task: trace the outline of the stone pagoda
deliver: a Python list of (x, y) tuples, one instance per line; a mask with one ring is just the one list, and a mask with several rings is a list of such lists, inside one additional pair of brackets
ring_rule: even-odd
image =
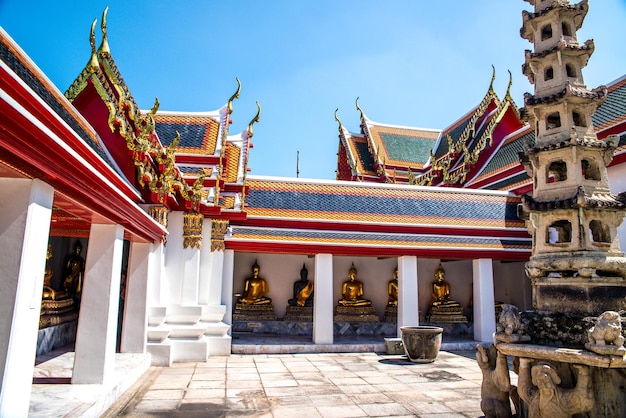
[(608, 93), (605, 86), (590, 90), (585, 86), (582, 72), (594, 50), (593, 40), (580, 44), (575, 36), (589, 10), (587, 0), (574, 5), (562, 0), (525, 0), (535, 6), (535, 12), (524, 12), (521, 36), (534, 44), (534, 51), (526, 51), (523, 72), (535, 87), (534, 95), (526, 93), (521, 117), (535, 128), (535, 144), (527, 147), (520, 159), (526, 170), (533, 180), (533, 194), (524, 196), (520, 213), (533, 237), (533, 253), (527, 265), (527, 273), (532, 282), (534, 308), (538, 311), (590, 314), (598, 314), (606, 310), (620, 311), (626, 308), (626, 259), (620, 249), (617, 230), (626, 212), (623, 193), (617, 196), (610, 194), (606, 167), (612, 159), (618, 139), (616, 135), (600, 141), (594, 132), (591, 117)]
[[(519, 160), (533, 180), (533, 194), (524, 196), (518, 211), (533, 238), (533, 253), (525, 268), (531, 281), (534, 311), (519, 313), (511, 306), (499, 317), (493, 345), (478, 346), (477, 359), (483, 374), (481, 407), (486, 417), (512, 416), (511, 401), (518, 417), (563, 417), (580, 416), (591, 417), (626, 416), (626, 398), (622, 390), (626, 385), (626, 353), (620, 315), (626, 308), (626, 259), (620, 249), (617, 232), (625, 213), (626, 194), (612, 195), (609, 190), (607, 169), (619, 140), (615, 136), (600, 141), (594, 131), (592, 115), (608, 94), (605, 86), (590, 90), (585, 86), (582, 72), (594, 50), (593, 40), (580, 44), (576, 36), (588, 11), (588, 0), (573, 4), (566, 0), (524, 0), (534, 6), (534, 12), (523, 11), (522, 37), (534, 44), (534, 51), (527, 50), (522, 70), (534, 87), (534, 94), (525, 94), (521, 118), (535, 128), (535, 144), (526, 144)], [(518, 374), (518, 386), (515, 391), (510, 381), (507, 356), (513, 356), (514, 371)]]

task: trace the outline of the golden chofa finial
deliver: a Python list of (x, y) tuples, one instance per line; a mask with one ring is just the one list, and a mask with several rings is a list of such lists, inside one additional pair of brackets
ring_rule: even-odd
[(106, 21), (108, 9), (108, 5), (103, 12), (101, 25), (102, 37), (102, 41), (100, 46), (98, 52), (102, 57), (106, 56), (110, 56), (110, 50), (108, 42), (107, 31), (107, 25)]
[(494, 91), (493, 86), (496, 76), (496, 72), (495, 67), (492, 63), (492, 75), (488, 91)]
[(338, 108), (337, 108), (334, 113), (334, 117), (338, 124), (339, 125), (338, 128), (339, 133), (342, 134), (343, 132), (343, 127), (342, 123), (338, 117)]
[(90, 35), (89, 39), (91, 48), (91, 56), (89, 62), (87, 66), (87, 70), (92, 73), (96, 71), (99, 67), (99, 65), (96, 54), (95, 39), (95, 27), (98, 19), (94, 19), (91, 26)]
[(254, 133), (253, 130), (253, 125), (256, 121), (257, 123), (260, 121), (261, 107), (258, 101), (256, 102), (257, 108), (257, 113), (255, 117), (251, 120), (248, 126), (248, 140), (251, 139)]
[(239, 98), (240, 93), (241, 89), (241, 83), (238, 77), (236, 77), (237, 84), (238, 86), (236, 92), (232, 95), (228, 101), (228, 113), (229, 115), (233, 113), (233, 102), (234, 100)]
[(505, 96), (507, 98), (511, 98), (512, 77), (512, 74), (510, 70), (508, 70), (509, 76), (509, 82), (507, 88), (507, 90)]
[(360, 106), (358, 102), (359, 98), (358, 96), (355, 101), (356, 108), (360, 113), (360, 118), (362, 122), (365, 122), (365, 116), (363, 111)]

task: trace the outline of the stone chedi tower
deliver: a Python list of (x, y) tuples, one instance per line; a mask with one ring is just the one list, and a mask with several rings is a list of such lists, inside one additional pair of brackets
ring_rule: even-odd
[(579, 44), (576, 35), (588, 11), (588, 1), (584, 0), (577, 4), (571, 4), (566, 0), (525, 0), (534, 6), (534, 12), (524, 11), (521, 36), (534, 44), (534, 51), (526, 50), (523, 72), (534, 86), (534, 94), (525, 94), (522, 118), (535, 127), (535, 144), (526, 148), (519, 158), (533, 181), (533, 193), (523, 197), (520, 213), (533, 237), (533, 254), (526, 266), (527, 273), (532, 282), (534, 309), (543, 312), (595, 315), (607, 310), (626, 310), (626, 259), (620, 249), (617, 232), (626, 211), (624, 193), (614, 197), (609, 190), (606, 166), (612, 159), (618, 138), (614, 136), (600, 141), (595, 134), (591, 117), (608, 93), (605, 86), (589, 90), (584, 83), (582, 71), (594, 50), (593, 39)]
[[(533, 238), (533, 253), (525, 268), (532, 283), (534, 311), (519, 313), (510, 304), (499, 318), (493, 344), (478, 346), (477, 361), (482, 371), (481, 408), (487, 417), (512, 417), (511, 402), (520, 418), (584, 416), (590, 418), (626, 416), (626, 359), (620, 312), (626, 308), (626, 260), (618, 245), (617, 229), (625, 214), (624, 194), (612, 195), (609, 191), (606, 166), (610, 163), (618, 138), (597, 139), (590, 117), (607, 96), (607, 88), (586, 89), (581, 72), (594, 50), (593, 40), (580, 44), (575, 36), (588, 11), (588, 0), (573, 4), (566, 0), (525, 0), (535, 7), (533, 12), (524, 11), (521, 36), (534, 44), (534, 51), (526, 51), (523, 72), (535, 87), (534, 94), (526, 94), (520, 116), (535, 128), (535, 143), (526, 146), (519, 159), (533, 180), (533, 193), (523, 197), (519, 212)], [(513, 356), (514, 372), (518, 374), (517, 389), (511, 385), (508, 356)]]

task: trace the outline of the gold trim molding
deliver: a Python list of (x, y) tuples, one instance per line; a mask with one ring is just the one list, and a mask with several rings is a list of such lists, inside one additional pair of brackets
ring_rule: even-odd
[(229, 220), (219, 219), (212, 220), (211, 241), (211, 252), (216, 251), (224, 251), (225, 249), (224, 237), (227, 231), (229, 224)]
[(187, 212), (183, 214), (184, 218), (183, 231), (183, 239), (184, 237), (183, 246), (185, 248), (194, 248), (201, 249), (202, 243), (202, 228), (204, 217), (204, 215), (197, 213)]

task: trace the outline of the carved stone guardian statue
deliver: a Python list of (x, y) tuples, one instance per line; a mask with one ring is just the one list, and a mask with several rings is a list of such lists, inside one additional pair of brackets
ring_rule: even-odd
[(568, 389), (560, 387), (561, 379), (555, 369), (549, 363), (541, 362), (531, 367), (532, 360), (527, 358), (520, 358), (520, 365), (518, 381), (518, 395), (529, 405), (528, 418), (568, 418), (573, 415), (589, 411), (593, 408), (594, 404), (593, 390), (590, 386), (590, 372), (587, 366), (573, 364), (572, 366), (577, 372), (577, 382), (574, 388)]

